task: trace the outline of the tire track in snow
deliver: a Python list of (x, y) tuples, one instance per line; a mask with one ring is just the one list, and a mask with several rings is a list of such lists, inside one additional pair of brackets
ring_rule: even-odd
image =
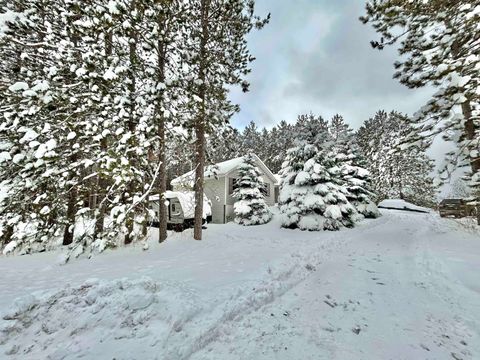
[[(424, 279), (418, 283), (440, 302), (446, 304), (443, 308), (450, 307), (450, 314), (437, 314), (433, 308), (426, 316), (430, 336), (435, 339), (434, 343), (438, 346), (452, 349), (451, 355), (453, 359), (474, 359), (470, 347), (474, 346), (473, 352), (480, 355), (480, 335), (479, 331), (480, 309), (480, 299), (479, 294), (467, 288), (454, 278), (442, 257), (435, 254), (432, 248), (432, 241), (427, 234), (435, 233), (446, 234), (449, 223), (431, 216), (426, 219), (427, 226), (418, 234), (418, 241), (421, 247), (416, 257), (416, 264), (419, 269), (418, 273)], [(464, 299), (477, 299), (477, 306), (472, 308)]]
[[(303, 253), (293, 253), (283, 261), (268, 270), (266, 279), (259, 283), (252, 290), (241, 290), (229, 295), (227, 299), (221, 302), (210, 309), (207, 316), (203, 313), (185, 325), (184, 330), (188, 336), (184, 339), (187, 340), (194, 331), (189, 332), (189, 328), (203, 327), (201, 333), (194, 337), (186, 348), (169, 350), (166, 355), (165, 360), (186, 360), (205, 348), (212, 343), (218, 341), (233, 328), (236, 323), (258, 311), (268, 305), (273, 303), (304, 281), (314, 272), (316, 267), (334, 252), (343, 248), (346, 243), (345, 239), (341, 239), (341, 234), (333, 234), (327, 245), (323, 244), (314, 251)], [(177, 343), (178, 339), (173, 341)]]

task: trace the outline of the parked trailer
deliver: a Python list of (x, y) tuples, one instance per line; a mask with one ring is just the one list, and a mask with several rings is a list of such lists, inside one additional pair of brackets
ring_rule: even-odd
[[(194, 223), (195, 201), (195, 193), (192, 191), (167, 191), (165, 194), (165, 199), (167, 206), (167, 227), (169, 230), (182, 231), (187, 228), (193, 227)], [(158, 227), (159, 225), (159, 195), (149, 197), (151, 209), (155, 212), (155, 217), (151, 225)], [(204, 194), (203, 215), (204, 222), (211, 222), (212, 218), (211, 203)]]
[(439, 207), (439, 212), (441, 217), (453, 217), (458, 218), (470, 216), (476, 216), (476, 207), (467, 200), (463, 199), (445, 199), (440, 202)]

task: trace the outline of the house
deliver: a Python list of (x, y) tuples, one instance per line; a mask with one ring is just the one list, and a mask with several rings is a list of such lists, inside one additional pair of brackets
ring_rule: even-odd
[[(238, 168), (243, 162), (243, 156), (213, 165), (207, 166), (205, 170), (205, 176), (204, 193), (211, 202), (212, 206), (212, 222), (220, 224), (232, 221), (234, 217), (234, 212), (233, 207), (235, 200), (232, 195), (235, 189), (236, 181), (239, 177)], [(254, 154), (257, 166), (265, 183), (264, 195), (266, 203), (271, 206), (275, 204), (275, 186), (277, 181), (274, 175), (264, 163)], [(191, 171), (171, 181), (172, 186), (174, 191), (192, 190), (194, 181), (194, 171)]]

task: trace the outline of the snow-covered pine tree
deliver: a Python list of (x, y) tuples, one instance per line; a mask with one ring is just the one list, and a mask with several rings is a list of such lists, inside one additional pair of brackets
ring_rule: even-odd
[(227, 126), (224, 130), (219, 132), (216, 136), (212, 136), (208, 138), (207, 147), (207, 159), (209, 163), (214, 164), (235, 158), (242, 156), (246, 153), (242, 149), (243, 137), (239, 130), (231, 127), (232, 126)]
[(372, 176), (372, 188), (376, 202), (389, 198), (401, 198), (422, 206), (433, 206), (435, 202), (435, 195), (436, 191), (431, 174), (433, 170), (433, 162), (422, 150), (415, 148), (399, 149), (399, 144), (401, 144), (412, 130), (405, 116), (396, 112), (392, 112), (388, 114), (384, 111), (379, 111), (370, 119), (365, 122), (356, 134), (356, 141), (359, 147), (360, 155), (365, 161), (365, 166)]
[[(328, 150), (329, 136), (326, 127), (318, 133), (319, 127), (311, 126), (314, 122), (305, 122), (304, 131), (300, 131), (296, 146), (288, 150), (287, 156), (280, 172), (282, 179), (279, 200), (283, 227), (314, 231), (323, 230), (338, 230), (342, 227), (352, 227), (358, 216), (355, 209), (348, 201), (346, 195), (349, 191), (342, 185), (341, 170), (333, 154)], [(316, 144), (323, 144), (326, 148), (321, 148)]]
[(354, 138), (353, 130), (350, 127), (344, 120), (342, 116), (337, 114), (332, 119), (328, 127), (329, 133), (333, 142), (332, 151), (337, 161), (340, 168), (341, 178), (341, 183), (347, 190), (346, 196), (348, 201), (354, 206), (360, 217), (371, 218), (376, 218), (380, 216), (378, 209), (372, 198), (376, 197), (371, 190), (371, 177), (369, 171), (364, 168), (365, 163), (361, 157), (360, 152)]
[(261, 29), (269, 19), (260, 19), (254, 13), (255, 0), (196, 0), (188, 2), (187, 32), (182, 40), (184, 67), (190, 76), (186, 87), (189, 97), (189, 102), (187, 106), (191, 114), (191, 121), (186, 124), (194, 132), (196, 168), (194, 185), (195, 191), (195, 212), (194, 239), (201, 240), (202, 236), (203, 195), (206, 141), (206, 136), (221, 128), (239, 108), (230, 102), (227, 95), (231, 86), (240, 85), (243, 91), (248, 91), (249, 84), (244, 77), (250, 72), (249, 64), (255, 59), (249, 54), (246, 37), (254, 28)]
[[(410, 88), (432, 86), (439, 89), (429, 102), (415, 114), (411, 121), (415, 128), (404, 141), (411, 146), (420, 146), (424, 149), (431, 145), (436, 136), (440, 135), (444, 140), (454, 142), (457, 150), (446, 155), (446, 165), (444, 171), (444, 178), (448, 178), (453, 170), (459, 166), (470, 165), (471, 170), (469, 180), (473, 187), (480, 189), (480, 95), (478, 91), (480, 84), (480, 73), (478, 69), (480, 62), (479, 52), (480, 48), (478, 23), (480, 23), (479, 0), (464, 0), (448, 1), (432, 0), (428, 1), (420, 0), (405, 1), (387, 0), (377, 0), (366, 4), (366, 16), (360, 19), (365, 23), (370, 23), (382, 37), (380, 41), (371, 41), (374, 48), (382, 49), (401, 40), (399, 51), (402, 57), (395, 65), (396, 70), (395, 78)], [(480, 224), (480, 211), (478, 211), (478, 221)], [(480, 195), (480, 190), (475, 190), (476, 194)]]
[(240, 147), (241, 154), (248, 154), (250, 151), (260, 156), (260, 150), (262, 146), (261, 134), (257, 126), (254, 121), (250, 121), (245, 128), (242, 133), (242, 143)]
[(332, 144), (332, 140), (328, 130), (329, 125), (327, 121), (320, 116), (316, 116), (312, 113), (307, 114), (303, 114), (298, 116), (295, 124), (294, 125), (294, 139), (306, 139), (314, 145), (321, 149), (328, 148), (328, 146)]
[(293, 126), (289, 124), (284, 120), (283, 120), (270, 131), (270, 138), (268, 142), (270, 145), (270, 149), (271, 159), (266, 159), (266, 164), (274, 173), (278, 173), (281, 169), (282, 165), (285, 160), (287, 154), (287, 150), (293, 147)]
[(243, 157), (243, 163), (238, 167), (239, 176), (233, 196), (236, 200), (234, 206), (235, 222), (245, 226), (265, 224), (271, 220), (272, 215), (266, 203), (262, 192), (265, 185), (260, 172), (256, 165), (256, 159), (253, 153), (249, 153)]
[(140, 107), (142, 99), (137, 85), (141, 80), (136, 70), (139, 56), (136, 40), (140, 14), (135, 1), (126, 0), (114, 2), (74, 1), (69, 3), (72, 14), (76, 14), (76, 19), (72, 24), (79, 34), (84, 50), (81, 58), (73, 68), (78, 80), (88, 86), (88, 91), (80, 95), (83, 101), (77, 105), (83, 110), (87, 123), (86, 127), (92, 134), (89, 140), (96, 145), (92, 157), (89, 172), (91, 177), (95, 177), (92, 206), (94, 222), (93, 246), (101, 250), (106, 246), (117, 246), (120, 235), (124, 235), (125, 244), (141, 237), (140, 223), (134, 226), (140, 204), (144, 175), (141, 170), (148, 161), (147, 152), (141, 145), (141, 139), (145, 137), (144, 131), (145, 126), (139, 118), (144, 112)]
[[(152, 136), (149, 140), (152, 149), (155, 153), (154, 157), (157, 161), (151, 169), (152, 175), (148, 181), (156, 184), (158, 195), (162, 198), (167, 188), (168, 175), (167, 162), (172, 161), (177, 154), (170, 152), (175, 145), (167, 146), (168, 142), (167, 135), (170, 134), (171, 138), (180, 143), (188, 149), (180, 132), (170, 131), (175, 127), (182, 124), (180, 111), (184, 98), (184, 91), (182, 84), (184, 74), (181, 70), (179, 39), (182, 33), (188, 31), (185, 27), (185, 18), (188, 14), (186, 2), (179, 0), (173, 0), (162, 2), (154, 2), (147, 0), (137, 0), (138, 6), (142, 11), (142, 26), (138, 31), (142, 40), (142, 63), (145, 67), (142, 78), (144, 82), (145, 94), (145, 102), (151, 111), (147, 120), (148, 126), (155, 130), (156, 136)], [(167, 238), (167, 208), (164, 201), (160, 201), (159, 216), (159, 243)]]
[[(2, 11), (24, 13), (3, 25), (0, 36), (1, 78), (0, 88), (1, 96), (0, 110), (3, 120), (0, 131), (4, 140), (2, 157), (5, 161), (0, 175), (9, 189), (8, 202), (1, 206), (1, 219), (7, 230), (8, 236), (3, 241), (14, 241), (18, 251), (41, 251), (54, 244), (63, 232), (63, 243), (67, 245), (73, 241), (73, 229), (75, 225), (75, 215), (80, 205), (79, 195), (84, 174), (83, 168), (84, 154), (89, 152), (90, 146), (79, 130), (86, 124), (82, 122), (81, 112), (77, 107), (78, 95), (86, 91), (83, 82), (78, 82), (70, 67), (78, 62), (83, 50), (78, 42), (78, 34), (71, 27), (73, 19), (65, 6), (51, 1), (19, 1), (11, 1)], [(86, 142), (85, 146), (80, 149), (79, 142)]]

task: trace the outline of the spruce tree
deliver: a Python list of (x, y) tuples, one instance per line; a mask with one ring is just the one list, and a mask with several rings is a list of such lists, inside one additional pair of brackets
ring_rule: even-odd
[(352, 227), (357, 217), (356, 209), (347, 201), (348, 190), (342, 185), (341, 170), (333, 154), (326, 149), (319, 148), (315, 143), (323, 144), (318, 140), (326, 138), (326, 129), (319, 134), (312, 131), (304, 131), (297, 140), (297, 145), (289, 150), (280, 174), (282, 178), (279, 201), (282, 220), (282, 226), (288, 228), (314, 231), (323, 230), (338, 230), (342, 227)]
[(336, 114), (332, 119), (329, 125), (328, 129), (333, 143), (332, 150), (339, 165), (341, 176), (341, 184), (349, 191), (346, 195), (347, 199), (355, 208), (360, 218), (362, 217), (369, 218), (376, 218), (380, 216), (377, 206), (372, 199), (376, 196), (371, 191), (371, 177), (369, 171), (365, 169), (365, 161), (361, 158), (359, 148), (355, 141), (353, 131), (341, 115)]
[(265, 201), (262, 191), (265, 185), (260, 172), (256, 165), (256, 159), (252, 152), (243, 157), (243, 162), (238, 168), (239, 176), (238, 180), (233, 196), (236, 200), (234, 206), (235, 222), (245, 226), (265, 224), (271, 220), (272, 215)]

